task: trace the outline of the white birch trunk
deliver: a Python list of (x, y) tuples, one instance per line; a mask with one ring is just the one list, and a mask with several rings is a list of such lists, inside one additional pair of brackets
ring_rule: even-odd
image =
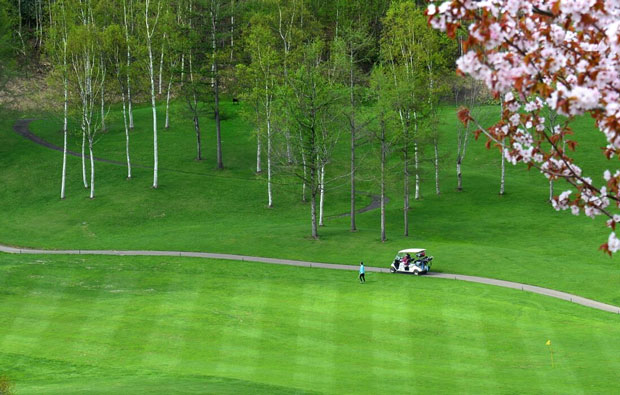
[(267, 118), (267, 164), (268, 186), (268, 207), (273, 207), (272, 184), (272, 138), (271, 125), (270, 114), (271, 108), (268, 109), (269, 114)]
[(459, 155), (457, 158), (456, 166), (457, 180), (457, 189), (458, 191), (462, 191), (462, 176), (461, 167), (462, 157)]
[(435, 136), (434, 141), (434, 153), (435, 177), (436, 195), (440, 195), (439, 174), (439, 163), (438, 144), (438, 140), (437, 136)]
[(165, 48), (164, 43), (166, 39), (166, 33), (164, 33), (163, 38), (161, 49), (160, 62), (159, 68), (158, 87), (158, 94), (161, 95), (162, 93), (162, 82), (163, 72), (164, 54)]
[[(500, 186), (500, 190), (499, 194), (504, 196), (505, 190), (505, 158), (503, 153), (502, 151), (501, 160), (501, 175)], [(504, 139), (502, 139), (502, 147), (504, 144)]]
[(212, 29), (211, 33), (212, 49), (213, 52), (212, 57), (211, 73), (212, 71), (211, 84), (212, 88), (215, 88), (216, 59), (216, 52), (217, 48), (216, 39), (216, 33), (217, 25), (216, 20), (217, 16), (215, 0), (211, 0), (211, 8), (210, 12)]
[(103, 76), (101, 86), (101, 130), (105, 132), (106, 131), (105, 116), (105, 74), (106, 72), (104, 67), (102, 72)]
[(127, 118), (126, 105), (126, 100), (124, 90), (122, 90), (122, 107), (124, 126), (125, 130), (126, 144), (126, 149), (127, 171), (128, 171), (127, 176), (128, 180), (132, 178), (131, 164), (130, 157), (130, 142), (129, 127)]
[(82, 171), (84, 188), (88, 188), (88, 184), (86, 172), (86, 166), (85, 151), (86, 133), (83, 129), (82, 138), (81, 156), (82, 160)]
[[(134, 130), (134, 123), (132, 107), (131, 82), (131, 76), (130, 72), (131, 62), (131, 55), (129, 35), (129, 23), (127, 15), (127, 8), (125, 0), (123, 2), (124, 21), (125, 35), (127, 51), (127, 68), (126, 72), (127, 88), (128, 115), (129, 121), (129, 128)], [(132, 3), (129, 4), (132, 6)]]
[(171, 74), (169, 81), (168, 88), (167, 87), (166, 106), (165, 126), (165, 129), (169, 129), (170, 124), (169, 119), (169, 111), (170, 97), (173, 78)]
[(61, 199), (65, 199), (66, 195), (66, 176), (67, 154), (68, 132), (68, 88), (67, 49), (67, 42), (66, 35), (63, 39), (63, 87), (64, 91), (63, 136), (63, 158), (61, 182)]
[(415, 176), (415, 200), (420, 200), (420, 186), (419, 163), (419, 154), (417, 138), (418, 130), (417, 114), (414, 111), (414, 117), (415, 121), (414, 126), (414, 154)]
[[(301, 150), (302, 164), (303, 170), (302, 191), (302, 202), (306, 202), (306, 189), (307, 171), (307, 161), (305, 153), (303, 149)], [(303, 143), (301, 133), (300, 136), (301, 145), (303, 148)]]
[(457, 157), (456, 164), (457, 186), (457, 191), (463, 191), (462, 182), (462, 163), (465, 158), (469, 135), (469, 131), (466, 127), (463, 132), (458, 132), (457, 141)]
[(312, 232), (312, 236), (314, 239), (318, 239), (318, 234), (316, 206), (316, 194), (314, 191), (311, 195), (311, 210)]
[(386, 233), (385, 202), (385, 166), (386, 158), (385, 135), (385, 123), (383, 119), (381, 119), (381, 203), (381, 241), (384, 242), (386, 241)]
[(403, 129), (405, 144), (403, 152), (403, 162), (404, 166), (403, 171), (403, 204), (404, 236), (408, 236), (409, 232), (409, 223), (408, 219), (409, 203), (409, 197), (410, 193), (409, 188), (409, 153), (408, 149), (409, 139), (409, 116), (405, 117), (402, 111), (403, 110), (399, 110), (399, 115)]
[(222, 146), (219, 101), (219, 81), (217, 60), (216, 55), (217, 49), (216, 34), (218, 25), (217, 20), (219, 13), (219, 4), (216, 4), (216, 0), (211, 0), (211, 21), (212, 29), (211, 33), (213, 54), (212, 57), (212, 86), (214, 90), (214, 108), (216, 128), (216, 145), (217, 167), (219, 169), (223, 169)]
[(91, 168), (90, 195), (90, 199), (94, 199), (95, 195), (95, 167), (93, 151), (93, 141), (92, 134), (90, 138), (89, 136), (89, 146), (90, 164)]
[(180, 84), (182, 88), (184, 84), (185, 65), (185, 55), (184, 52), (181, 56), (181, 79)]
[(231, 64), (232, 64), (234, 56), (234, 38), (235, 16), (235, 1), (231, 0), (231, 14), (230, 21), (231, 25), (230, 30), (230, 45), (231, 49), (230, 54), (230, 60)]
[(21, 51), (24, 56), (26, 52), (25, 45), (25, 44), (22, 33), (22, 11), (21, 0), (18, 0), (18, 31), (17, 31), (21, 44)]
[(261, 145), (260, 132), (261, 131), (257, 130), (257, 136), (256, 134), (257, 140), (257, 147), (256, 166), (256, 173), (260, 173), (262, 172), (261, 153), (262, 149)]
[(355, 112), (354, 80), (353, 76), (354, 74), (354, 58), (353, 47), (352, 45), (349, 54), (349, 83), (351, 111), (350, 120), (351, 141), (350, 142), (350, 222), (350, 231), (356, 231), (356, 204), (355, 200), (356, 194), (356, 135)]
[[(151, 94), (151, 99), (153, 123), (153, 145), (154, 158), (153, 188), (158, 188), (158, 146), (157, 123), (156, 103), (155, 96), (155, 86), (154, 71), (152, 47), (152, 37), (155, 31), (150, 29), (149, 22), (149, 10), (150, 0), (146, 0), (145, 5), (145, 20), (146, 28), (147, 46), (149, 57), (149, 71)], [(159, 15), (159, 2), (158, 4), (158, 11), (155, 26)]]
[(319, 182), (320, 190), (319, 212), (319, 226), (324, 226), (324, 203), (325, 187), (324, 183), (325, 169), (325, 164), (322, 164), (320, 170), (320, 184)]
[(133, 130), (134, 128), (134, 123), (132, 105), (131, 89), (129, 71), (127, 74), (127, 94), (128, 110), (129, 128)]
[(550, 203), (553, 199), (554, 193), (554, 184), (553, 180), (550, 180), (549, 183), (549, 201)]

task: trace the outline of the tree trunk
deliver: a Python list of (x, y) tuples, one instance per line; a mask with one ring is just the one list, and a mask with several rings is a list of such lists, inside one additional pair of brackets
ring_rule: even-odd
[(17, 5), (18, 11), (18, 33), (17, 31), (21, 44), (21, 51), (24, 56), (26, 53), (25, 42), (23, 38), (22, 31), (22, 11), (21, 0), (18, 0), (18, 7)]
[(130, 155), (130, 141), (129, 128), (127, 119), (126, 104), (126, 100), (125, 96), (124, 89), (121, 89), (122, 97), (122, 106), (124, 126), (125, 130), (126, 144), (126, 149), (127, 171), (127, 178), (130, 179), (132, 178)]
[(129, 127), (132, 131), (134, 128), (134, 123), (132, 105), (132, 100), (130, 83), (130, 79), (129, 72), (127, 74), (127, 95), (128, 111)]
[[(499, 194), (504, 196), (505, 190), (505, 158), (503, 153), (502, 151), (501, 160), (501, 175), (500, 186), (500, 190)], [(504, 144), (504, 138), (502, 141), (502, 147)]]
[(421, 196), (420, 191), (420, 185), (419, 154), (417, 138), (418, 134), (418, 123), (417, 114), (418, 113), (414, 112), (414, 152), (415, 174), (415, 200), (419, 200)]
[(162, 95), (162, 83), (163, 71), (164, 55), (164, 51), (165, 47), (164, 45), (166, 38), (166, 33), (164, 33), (163, 38), (161, 49), (160, 60), (159, 70), (158, 87), (158, 95)]
[(324, 183), (325, 169), (325, 164), (322, 164), (320, 170), (320, 179), (319, 183), (320, 189), (319, 215), (319, 226), (324, 226), (324, 197), (325, 187)]
[(271, 110), (269, 107), (268, 111), (267, 122), (267, 164), (268, 186), (268, 207), (273, 207), (272, 190), (272, 140), (270, 112)]
[(193, 73), (193, 61), (192, 52), (190, 49), (188, 60), (189, 71), (190, 81), (192, 92), (192, 102), (189, 104), (193, 112), (193, 118), (196, 136), (197, 142), (197, 159), (198, 161), (202, 160), (201, 149), (201, 136), (199, 123), (198, 112), (198, 101), (196, 93), (196, 89), (194, 84)]
[[(302, 202), (306, 202), (306, 189), (307, 171), (308, 167), (307, 166), (307, 161), (305, 153), (303, 149), (301, 150), (302, 164), (303, 170), (302, 191)], [(303, 140), (301, 135), (300, 133), (300, 138), (301, 144), (303, 148)]]
[(434, 136), (434, 153), (435, 177), (436, 195), (440, 195), (439, 174), (439, 164), (438, 143), (438, 136)]
[(260, 132), (258, 129), (256, 134), (257, 140), (257, 147), (256, 166), (256, 172), (257, 174), (262, 172), (261, 155), (261, 149), (262, 151), (261, 143)]
[(153, 123), (154, 161), (153, 188), (158, 188), (158, 146), (157, 123), (155, 92), (155, 87), (153, 57), (151, 40), (153, 33), (150, 29), (149, 24), (149, 19), (148, 10), (150, 1), (146, 0), (145, 15), (147, 46), (149, 57), (149, 71), (151, 94), (151, 99)]
[(181, 77), (180, 84), (182, 88), (184, 85), (184, 78), (185, 60), (185, 56), (184, 52), (181, 56)]
[(457, 157), (456, 167), (457, 183), (457, 191), (462, 191), (462, 174), (461, 170), (462, 156), (459, 154)]
[(386, 241), (386, 227), (385, 204), (385, 169), (386, 155), (385, 132), (385, 122), (382, 116), (381, 121), (381, 241), (384, 242)]
[(356, 189), (356, 176), (355, 178), (356, 172), (355, 139), (356, 139), (355, 132), (355, 128), (354, 121), (352, 118), (351, 123), (351, 142), (350, 146), (351, 152), (351, 161), (350, 166), (351, 170), (350, 179), (351, 186), (350, 195), (350, 231), (356, 231), (356, 207), (355, 203)]
[(212, 48), (213, 52), (212, 57), (212, 85), (214, 88), (214, 108), (216, 128), (217, 152), (217, 169), (223, 169), (223, 165), (221, 141), (221, 130), (219, 106), (219, 83), (218, 68), (216, 56), (217, 48), (216, 36), (217, 26), (217, 21), (219, 10), (219, 5), (216, 5), (216, 0), (211, 0), (211, 9), (210, 13), (211, 19), (211, 30)]
[(231, 64), (233, 63), (234, 53), (234, 39), (235, 17), (235, 1), (231, 0), (231, 8), (230, 25), (231, 23), (230, 30), (230, 49), (231, 47), (230, 56), (230, 60)]
[(91, 168), (90, 193), (90, 199), (94, 199), (95, 195), (95, 173), (93, 149), (93, 137), (92, 135), (88, 137), (89, 142), (89, 146), (90, 164)]
[(201, 135), (199, 121), (198, 115), (196, 111), (196, 107), (194, 107), (194, 114), (193, 118), (195, 131), (197, 140), (197, 159), (198, 161), (202, 160), (201, 149)]
[(105, 122), (105, 76), (106, 70), (105, 72), (105, 67), (101, 66), (103, 67), (103, 77), (101, 85), (101, 129), (104, 133), (107, 130)]
[[(127, 96), (128, 108), (129, 124), (129, 128), (133, 130), (134, 128), (134, 124), (132, 106), (131, 83), (131, 75), (130, 71), (131, 65), (131, 56), (129, 34), (129, 22), (127, 16), (127, 9), (126, 2), (123, 0), (123, 4), (125, 35), (127, 51), (127, 68), (126, 72), (127, 86)], [(129, 4), (132, 6), (132, 3)]]
[[(406, 143), (404, 151), (404, 195), (403, 197), (404, 201), (404, 205), (403, 209), (404, 213), (404, 236), (409, 236), (409, 223), (408, 219), (409, 203), (409, 172), (408, 165), (409, 167), (408, 159), (408, 148)], [(408, 140), (408, 136), (406, 136), (406, 141)]]
[[(317, 219), (316, 208), (316, 192), (314, 188), (311, 194), (311, 216), (312, 236), (315, 240), (319, 238), (318, 233)], [(316, 170), (311, 170), (312, 173)]]
[(551, 202), (553, 201), (554, 189), (554, 182), (555, 181), (551, 180), (549, 182), (549, 202)]
[(173, 80), (172, 75), (171, 75), (169, 80), (168, 89), (167, 87), (166, 106), (166, 112), (165, 125), (165, 129), (169, 129), (170, 124), (169, 117), (169, 110), (170, 98), (171, 88)]
[(356, 146), (356, 136), (355, 113), (354, 81), (353, 77), (354, 67), (354, 61), (353, 50), (351, 46), (351, 50), (349, 53), (349, 72), (350, 102), (352, 110), (350, 119), (351, 139), (350, 145), (351, 153), (351, 162), (350, 166), (351, 168), (350, 181), (351, 185), (350, 198), (350, 231), (356, 231), (356, 209), (355, 205), (356, 185), (355, 183), (356, 179), (356, 154), (355, 150)]
[(68, 132), (68, 82), (67, 55), (67, 43), (66, 36), (63, 40), (63, 79), (64, 97), (63, 130), (63, 159), (61, 181), (61, 199), (65, 199), (66, 181), (67, 154)]
[[(217, 150), (217, 169), (223, 169), (222, 147), (221, 130), (220, 116), (219, 107), (219, 79), (216, 74), (215, 80), (215, 108), (214, 106), (216, 128)], [(216, 72), (217, 74), (217, 65), (216, 67)]]
[(85, 150), (86, 134), (84, 130), (83, 132), (82, 147), (81, 153), (82, 161), (82, 165), (83, 183), (85, 188), (88, 188), (88, 183), (86, 173), (86, 165)]

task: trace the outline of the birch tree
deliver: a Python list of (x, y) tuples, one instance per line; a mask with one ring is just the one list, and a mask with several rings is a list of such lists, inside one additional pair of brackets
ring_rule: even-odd
[(415, 200), (420, 199), (421, 195), (420, 186), (420, 171), (419, 130), (423, 107), (427, 104), (423, 92), (427, 86), (421, 82), (419, 34), (424, 25), (422, 13), (412, 3), (404, 2), (402, 3), (393, 3), (388, 12), (384, 21), (385, 27), (382, 38), (381, 47), (382, 57), (389, 66), (392, 75), (393, 85), (385, 88), (391, 90), (394, 105), (400, 120), (402, 133), (403, 177), (403, 189), (404, 235), (409, 236), (409, 220), (408, 213), (410, 209), (410, 188), (409, 184), (410, 168), (410, 149), (413, 145), (413, 157), (415, 173)]
[(63, 140), (61, 182), (60, 198), (65, 200), (66, 194), (66, 180), (67, 158), (68, 132), (68, 117), (69, 85), (68, 48), (68, 23), (67, 8), (64, 0), (58, 0), (51, 11), (55, 13), (56, 17), (54, 18), (55, 24), (50, 27), (50, 38), (48, 44), (48, 52), (55, 65), (60, 71), (63, 89)]
[(359, 86), (361, 78), (361, 72), (359, 69), (359, 63), (368, 60), (367, 53), (373, 42), (363, 26), (354, 26), (352, 22), (350, 25), (343, 29), (342, 38), (344, 54), (343, 65), (345, 69), (344, 77), (348, 86), (348, 91), (349, 102), (346, 110), (345, 110), (349, 125), (350, 133), (350, 231), (356, 231), (356, 204), (355, 200), (356, 192), (356, 174), (357, 170), (356, 155), (356, 149), (360, 139), (359, 133), (359, 129), (363, 126), (358, 113), (361, 90)]
[(101, 120), (95, 115), (103, 79), (103, 72), (100, 68), (101, 62), (101, 53), (98, 48), (100, 37), (94, 26), (91, 4), (87, 2), (86, 4), (82, 4), (78, 11), (83, 24), (78, 26), (71, 31), (69, 38), (68, 48), (71, 58), (71, 65), (75, 78), (77, 92), (79, 96), (81, 116), (81, 124), (83, 139), (83, 174), (85, 169), (84, 162), (84, 144), (86, 140), (88, 144), (90, 166), (90, 199), (95, 198), (95, 164), (93, 150), (96, 136), (101, 129)]
[[(462, 79), (464, 78), (456, 77), (449, 80), (452, 87), (452, 94), (454, 98), (455, 107), (466, 106), (481, 120), (486, 120), (488, 117), (483, 110), (483, 106), (484, 99), (489, 97), (482, 84), (470, 78)], [(463, 125), (460, 121), (455, 125), (457, 141), (456, 163), (457, 191), (463, 191), (463, 163), (466, 157), (468, 145), (474, 129), (474, 124)]]
[(182, 33), (175, 44), (182, 48), (181, 53), (188, 55), (182, 60), (187, 62), (187, 81), (181, 85), (181, 92), (188, 106), (192, 119), (196, 141), (196, 160), (202, 160), (202, 132), (200, 124), (200, 116), (204, 102), (212, 99), (207, 92), (212, 88), (207, 82), (212, 76), (208, 66), (212, 65), (211, 52), (211, 42), (203, 40), (210, 30), (211, 21), (201, 17), (209, 13), (210, 4), (205, 5), (199, 2), (189, 1), (187, 5), (187, 14), (179, 26)]
[(221, 0), (209, 0), (210, 40), (212, 45), (211, 62), (212, 81), (213, 93), (213, 109), (215, 118), (216, 134), (216, 157), (218, 170), (223, 168), (221, 128), (220, 109), (220, 78), (218, 60), (219, 62), (218, 49), (218, 37), (220, 33), (223, 3), (225, 3)]
[[(280, 58), (283, 80), (282, 84), (287, 84), (289, 80), (289, 72), (292, 66), (298, 62), (297, 56), (300, 51), (297, 51), (301, 46), (307, 37), (311, 37), (318, 33), (315, 25), (303, 0), (269, 0), (264, 3), (265, 9), (263, 14), (265, 22), (275, 34), (279, 42)], [(288, 164), (292, 164), (295, 160), (292, 147), (294, 143), (291, 139), (297, 139), (297, 137), (291, 135), (291, 131), (286, 128), (287, 123), (283, 122), (281, 131), (286, 141), (286, 152)], [(302, 181), (302, 201), (306, 201), (306, 186)], [(304, 163), (307, 157), (302, 152), (300, 160)]]
[(134, 0), (122, 0), (123, 16), (123, 24), (125, 36), (126, 54), (126, 66), (125, 70), (126, 78), (127, 106), (127, 110), (129, 122), (129, 128), (133, 130), (134, 124), (132, 102), (132, 80), (131, 76), (132, 66), (132, 51), (135, 23), (135, 18), (134, 14), (135, 8)]
[(379, 165), (380, 175), (379, 179), (380, 189), (380, 238), (383, 243), (387, 240), (386, 229), (386, 179), (389, 171), (388, 166), (388, 156), (391, 152), (397, 138), (393, 131), (396, 117), (392, 107), (393, 98), (391, 96), (390, 89), (384, 89), (392, 84), (392, 80), (391, 72), (381, 65), (377, 65), (372, 69), (370, 84), (375, 100), (372, 111), (376, 114), (377, 118), (371, 129), (372, 133), (371, 137), (374, 142), (379, 144)]
[(125, 67), (126, 67), (124, 54), (125, 44), (121, 26), (117, 24), (112, 24), (105, 28), (104, 35), (105, 51), (110, 63), (114, 69), (118, 91), (120, 94), (122, 106), (123, 123), (125, 135), (125, 152), (127, 168), (127, 179), (132, 179), (132, 169), (130, 151), (130, 128), (128, 119), (127, 102), (126, 72)]
[[(317, 197), (324, 182), (321, 182), (321, 170), (330, 161), (333, 150), (339, 138), (339, 128), (337, 124), (339, 109), (343, 102), (342, 88), (336, 84), (331, 83), (327, 75), (328, 65), (323, 57), (323, 46), (320, 41), (316, 41), (304, 47), (304, 61), (294, 73), (289, 75), (289, 82), (285, 88), (287, 94), (285, 98), (287, 113), (288, 127), (298, 135), (300, 139), (290, 139), (295, 142), (295, 150), (305, 157), (305, 165), (288, 165), (289, 169), (306, 184), (310, 192), (311, 224), (311, 234), (314, 239), (318, 239)], [(280, 157), (286, 158), (284, 154)]]
[(146, 44), (149, 56), (148, 63), (148, 68), (150, 80), (150, 88), (152, 112), (153, 128), (154, 165), (153, 166), (153, 188), (158, 188), (158, 140), (157, 117), (156, 107), (155, 84), (153, 53), (153, 39), (156, 31), (161, 9), (161, 0), (157, 0), (157, 3), (155, 9), (151, 9), (151, 0), (145, 0), (144, 7), (144, 16), (146, 31), (145, 29)]
[(263, 124), (263, 128), (266, 139), (267, 149), (267, 203), (268, 207), (273, 207), (273, 201), (272, 183), (273, 171), (273, 116), (276, 84), (278, 83), (280, 72), (279, 68), (280, 60), (275, 46), (274, 39), (268, 27), (260, 23), (260, 18), (255, 18), (248, 33), (247, 41), (247, 45), (251, 59), (250, 70), (257, 83), (254, 87), (254, 92), (249, 97), (256, 101), (258, 120)]

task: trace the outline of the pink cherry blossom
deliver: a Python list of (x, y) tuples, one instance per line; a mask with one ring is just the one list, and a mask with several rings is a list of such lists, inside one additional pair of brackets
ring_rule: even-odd
[[(508, 161), (514, 164), (521, 162), (537, 168), (549, 179), (563, 178), (575, 188), (579, 197), (571, 200), (568, 190), (552, 200), (555, 210), (569, 210), (576, 215), (582, 210), (589, 217), (604, 215), (611, 219), (607, 225), (615, 230), (617, 214), (609, 210), (620, 207), (620, 170), (607, 170), (601, 175), (606, 183), (598, 188), (591, 177), (586, 177), (570, 155), (571, 150), (578, 148), (567, 122), (547, 127), (542, 116), (545, 107), (570, 118), (587, 113), (594, 118), (598, 129), (605, 137), (608, 143), (602, 152), (609, 159), (620, 159), (620, 0), (452, 0), (440, 2), (439, 7), (431, 3), (427, 9), (430, 25), (455, 37), (457, 30), (468, 26), (464, 47), (469, 49), (456, 61), (459, 71), (485, 83), (490, 90), (504, 99), (504, 111), (498, 124), (487, 129), (481, 128), (490, 140), (496, 143), (505, 141), (502, 153)], [(620, 241), (613, 232), (601, 249), (611, 253), (620, 250)]]

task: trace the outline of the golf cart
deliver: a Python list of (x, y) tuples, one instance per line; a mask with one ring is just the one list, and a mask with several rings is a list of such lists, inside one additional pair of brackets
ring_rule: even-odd
[(432, 258), (434, 257), (426, 255), (426, 250), (424, 249), (412, 248), (414, 249), (405, 249), (398, 252), (390, 267), (390, 273), (405, 273), (417, 275), (426, 273), (430, 271)]

